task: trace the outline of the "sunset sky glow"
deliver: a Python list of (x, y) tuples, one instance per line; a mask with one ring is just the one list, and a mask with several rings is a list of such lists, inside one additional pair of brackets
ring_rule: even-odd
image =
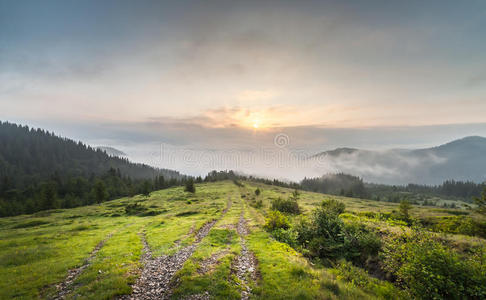
[[(87, 133), (93, 125), (108, 131), (113, 127), (129, 128), (133, 134), (141, 127), (140, 134), (150, 133), (156, 140), (167, 139), (160, 133), (172, 130), (170, 136), (183, 135), (189, 126), (209, 136), (222, 130), (247, 131), (279, 131), (283, 128), (311, 128), (317, 138), (327, 129), (358, 130), (405, 128), (420, 126), (454, 126), (462, 136), (464, 125), (473, 128), (464, 134), (485, 134), (486, 87), (486, 2), (480, 1), (151, 1), (2, 1), (0, 7), (0, 118), (55, 130), (91, 141), (100, 139)], [(417, 138), (401, 141), (405, 145), (421, 144)], [(324, 148), (335, 144), (318, 140), (315, 144)], [(438, 143), (444, 139), (435, 135)], [(175, 137), (173, 143), (182, 142)]]

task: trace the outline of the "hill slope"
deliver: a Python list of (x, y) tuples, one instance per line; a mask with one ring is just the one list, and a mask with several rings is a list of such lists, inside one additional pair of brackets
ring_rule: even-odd
[(73, 177), (77, 176), (88, 177), (94, 175), (100, 175), (106, 172), (111, 168), (120, 170), (121, 174), (136, 179), (143, 179), (152, 178), (158, 175), (163, 175), (167, 178), (180, 178), (181, 176), (178, 172), (164, 169), (156, 169), (143, 164), (132, 163), (126, 159), (109, 155), (102, 150), (97, 150), (80, 142), (76, 142), (70, 139), (58, 137), (52, 133), (39, 129), (35, 129), (4, 122), (0, 122), (0, 178), (9, 177), (11, 187), (22, 188), (34, 182), (47, 179), (54, 175), (61, 177)]
[(126, 159), (109, 155), (100, 149), (96, 150), (79, 142), (60, 137), (40, 129), (31, 129), (27, 127), (8, 123), (0, 123), (0, 217), (35, 212), (41, 210), (55, 208), (67, 208), (101, 202), (118, 197), (140, 193), (147, 193), (154, 188), (164, 188), (182, 183), (185, 177), (175, 171), (163, 169), (157, 169), (141, 164), (132, 163)]
[[(291, 189), (245, 181), (221, 181), (197, 184), (195, 193), (184, 192), (182, 186), (154, 192), (147, 196), (137, 195), (86, 207), (41, 212), (30, 216), (0, 218), (0, 299), (73, 299), (312, 299), (419, 299), (389, 282), (372, 277), (362, 268), (367, 268), (377, 274), (376, 251), (383, 244), (403, 240), (412, 228), (396, 218), (397, 204), (303, 192), (296, 193)], [(323, 234), (309, 222), (318, 214), (313, 214), (323, 200), (340, 200), (345, 206), (346, 212), (337, 219), (324, 219), (335, 225), (326, 235), (332, 235), (332, 247), (313, 248), (313, 244), (297, 239), (296, 232), (312, 237), (314, 231), (320, 236), (316, 243), (329, 242)], [(266, 219), (272, 217), (271, 208), (275, 199), (297, 197), (303, 215), (308, 217), (304, 223), (299, 215), (279, 215), (282, 221), (277, 230), (271, 230)], [(411, 216), (426, 221), (431, 227), (460, 214), (455, 220), (471, 220), (467, 210), (440, 210), (417, 206), (412, 209)], [(471, 253), (472, 246), (485, 245), (484, 239), (440, 235), (441, 240), (449, 248), (461, 238), (460, 249), (465, 253)], [(444, 266), (446, 280), (465, 277), (468, 283), (473, 272), (466, 268), (454, 273)], [(317, 261), (315, 249), (323, 249), (322, 255), (334, 260), (333, 267), (327, 268)], [(331, 256), (337, 253), (353, 253), (349, 258), (355, 264), (343, 263), (342, 256)], [(349, 239), (339, 239), (344, 228)], [(428, 261), (419, 261), (421, 271), (424, 266)], [(361, 260), (372, 264), (359, 265)], [(343, 248), (342, 243), (353, 243)], [(448, 229), (457, 231), (457, 225)]]
[(407, 150), (403, 149), (395, 149), (383, 151), (375, 151), (346, 148), (341, 148), (320, 153), (313, 157), (318, 158), (336, 171), (361, 176), (365, 181), (389, 184), (406, 184), (410, 183), (429, 184), (438, 184), (450, 179), (465, 181), (472, 181), (480, 183), (486, 180), (486, 138), (477, 136), (471, 136), (432, 148)]

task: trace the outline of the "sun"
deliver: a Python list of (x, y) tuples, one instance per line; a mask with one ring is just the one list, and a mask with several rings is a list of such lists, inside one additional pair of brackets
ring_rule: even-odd
[(253, 123), (253, 127), (254, 129), (258, 129), (259, 127), (259, 122), (256, 120), (254, 120)]

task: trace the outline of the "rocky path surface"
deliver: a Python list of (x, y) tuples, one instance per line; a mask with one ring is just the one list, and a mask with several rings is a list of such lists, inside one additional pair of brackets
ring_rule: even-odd
[(237, 227), (237, 232), (241, 238), (241, 250), (240, 254), (236, 257), (232, 267), (233, 271), (236, 275), (243, 289), (241, 296), (241, 300), (246, 300), (250, 298), (251, 292), (250, 281), (257, 281), (257, 261), (253, 253), (247, 248), (245, 236), (249, 234), (247, 223), (244, 217), (244, 211), (242, 211)]
[(208, 258), (204, 260), (203, 260), (199, 263), (199, 267), (197, 271), (200, 274), (205, 274), (210, 272), (215, 269), (221, 259), (229, 253), (229, 248), (215, 253)]
[[(173, 284), (172, 280), (176, 272), (180, 270), (189, 257), (192, 255), (203, 238), (207, 236), (217, 220), (213, 220), (203, 225), (196, 233), (194, 243), (181, 249), (173, 255), (167, 256), (153, 257), (145, 238), (143, 238), (144, 249), (142, 257), (142, 262), (144, 266), (141, 275), (132, 287), (133, 291), (132, 294), (122, 296), (118, 299), (140, 299), (144, 300), (161, 299), (170, 299), (171, 291)], [(227, 207), (223, 211), (221, 217), (225, 215), (231, 205), (231, 201), (229, 198)]]
[(83, 265), (77, 268), (72, 269), (68, 271), (68, 274), (64, 281), (60, 283), (56, 286), (57, 290), (57, 295), (49, 299), (53, 300), (64, 299), (73, 289), (73, 284), (82, 272), (90, 265), (92, 261), (96, 256), (100, 249), (103, 247), (107, 240), (108, 240), (112, 237), (114, 233), (110, 233), (105, 239), (98, 243), (92, 251), (89, 256), (85, 261)]

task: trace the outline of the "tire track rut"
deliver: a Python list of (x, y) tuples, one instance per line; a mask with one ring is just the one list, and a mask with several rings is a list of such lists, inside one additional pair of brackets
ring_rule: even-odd
[(144, 248), (142, 258), (142, 262), (144, 267), (140, 276), (132, 287), (133, 291), (131, 295), (123, 295), (118, 299), (140, 299), (144, 300), (161, 299), (166, 299), (170, 298), (172, 289), (175, 285), (172, 279), (177, 272), (181, 269), (188, 258), (192, 255), (203, 238), (207, 236), (209, 232), (216, 222), (224, 216), (231, 206), (231, 199), (229, 198), (227, 203), (227, 207), (223, 210), (220, 217), (205, 224), (196, 232), (194, 243), (181, 249), (173, 255), (167, 256), (153, 257), (152, 253), (146, 241), (145, 236), (142, 237)]
[(242, 211), (240, 217), (237, 227), (237, 232), (241, 238), (241, 250), (240, 254), (235, 259), (233, 263), (232, 269), (239, 281), (243, 289), (241, 293), (241, 300), (246, 300), (250, 298), (251, 292), (250, 281), (256, 282), (258, 277), (257, 268), (257, 262), (256, 258), (252, 252), (247, 248), (245, 237), (249, 234), (247, 223), (244, 217), (244, 211)]
[(72, 269), (68, 270), (68, 274), (63, 282), (56, 285), (57, 289), (57, 295), (48, 299), (55, 300), (64, 299), (68, 294), (72, 292), (74, 287), (74, 283), (84, 270), (89, 267), (92, 261), (96, 256), (97, 254), (108, 240), (116, 233), (112, 232), (105, 237), (101, 242), (99, 242), (91, 252), (87, 259), (86, 258), (82, 266)]

